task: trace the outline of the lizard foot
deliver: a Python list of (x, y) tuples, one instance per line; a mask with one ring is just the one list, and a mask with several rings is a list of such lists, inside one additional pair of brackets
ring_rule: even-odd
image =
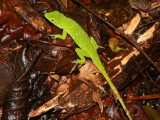
[(98, 49), (99, 48), (105, 49), (106, 48), (98, 45)]
[(54, 38), (55, 39), (59, 38), (58, 37), (58, 35), (48, 35)]
[(78, 64), (78, 68), (82, 66), (84, 63), (84, 61), (82, 60), (78, 60), (80, 59), (72, 61), (71, 62), (76, 64), (77, 66)]
[(59, 35), (51, 35), (55, 38), (53, 39), (57, 39)]
[(72, 63), (76, 63), (75, 64), (70, 73), (72, 73), (76, 66), (77, 66), (77, 64), (79, 69), (84, 63), (84, 61), (78, 59), (78, 60), (71, 61)]

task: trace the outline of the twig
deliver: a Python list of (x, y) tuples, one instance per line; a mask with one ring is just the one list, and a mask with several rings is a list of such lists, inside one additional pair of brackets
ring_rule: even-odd
[(160, 87), (153, 81), (148, 72), (147, 70), (146, 73), (147, 74), (149, 78), (156, 87), (160, 90)]
[(135, 29), (135, 31), (136, 31), (147, 26), (152, 24), (156, 22), (155, 20), (153, 21), (152, 21), (143, 25), (140, 26)]
[(64, 12), (67, 12), (67, 9), (64, 5), (60, 0), (56, 0), (57, 2), (61, 7)]
[(76, 0), (72, 0), (75, 2), (80, 5), (93, 15), (101, 20), (109, 26), (116, 31), (120, 33), (121, 36), (125, 38), (125, 40), (135, 47), (138, 51), (142, 53), (151, 63), (160, 73), (160, 69), (152, 60), (138, 45), (134, 43), (135, 39), (133, 36), (126, 35), (126, 34), (112, 25), (112, 24), (105, 20), (104, 19), (93, 12), (82, 3)]
[(140, 96), (134, 97), (129, 97), (125, 100), (129, 101), (138, 100), (153, 99), (159, 99), (160, 98), (160, 94), (153, 94), (151, 95)]
[(143, 72), (141, 68), (139, 63), (138, 62), (135, 57), (135, 56), (134, 54), (133, 58), (136, 64), (138, 69), (139, 69), (140, 72), (143, 77), (144, 81), (145, 81), (147, 90), (150, 95), (151, 93), (149, 89), (149, 85), (147, 79), (146, 81), (146, 77)]

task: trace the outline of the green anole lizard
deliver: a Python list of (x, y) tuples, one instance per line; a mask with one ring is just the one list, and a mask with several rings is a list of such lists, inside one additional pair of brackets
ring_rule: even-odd
[(116, 95), (126, 113), (129, 119), (132, 120), (132, 119), (129, 112), (126, 107), (125, 104), (122, 99), (118, 91), (112, 82), (105, 69), (98, 55), (97, 50), (99, 47), (94, 38), (93, 37), (89, 37), (87, 33), (83, 30), (79, 24), (73, 20), (69, 18), (68, 18), (64, 15), (58, 11), (51, 11), (53, 12), (46, 13), (45, 16), (50, 22), (61, 29), (63, 29), (63, 31), (62, 35), (51, 35), (55, 37), (55, 39), (58, 38), (64, 40), (66, 39), (67, 33), (69, 34), (74, 41), (80, 48), (76, 48), (76, 52), (80, 58), (79, 60), (73, 61), (75, 63), (81, 65), (85, 63), (85, 57), (87, 57), (91, 58), (96, 67), (98, 68), (103, 75), (107, 81), (109, 85), (113, 91)]

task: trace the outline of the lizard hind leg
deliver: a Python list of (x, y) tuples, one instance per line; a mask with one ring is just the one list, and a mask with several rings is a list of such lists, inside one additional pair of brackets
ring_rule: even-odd
[(103, 47), (98, 45), (94, 38), (92, 37), (90, 37), (91, 43), (95, 49), (101, 48), (105, 48)]
[(82, 66), (80, 65), (83, 65), (85, 62), (86, 61), (84, 56), (88, 56), (84, 54), (87, 52), (86, 51), (82, 49), (78, 48), (75, 49), (77, 50), (75, 50), (77, 54), (80, 58), (80, 59), (72, 61), (70, 62), (74, 63), (75, 63), (75, 64), (70, 73), (72, 73), (72, 72), (75, 68), (78, 64), (78, 68)]

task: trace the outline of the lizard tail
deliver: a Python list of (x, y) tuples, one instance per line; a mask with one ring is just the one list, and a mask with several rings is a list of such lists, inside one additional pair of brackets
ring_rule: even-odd
[(133, 120), (132, 119), (128, 110), (126, 106), (119, 93), (112, 81), (108, 75), (103, 65), (102, 64), (102, 63), (97, 53), (97, 56), (92, 57), (92, 60), (93, 62), (103, 75), (108, 83), (111, 89), (113, 90), (114, 94), (116, 94), (117, 97), (121, 104), (129, 119), (129, 120)]

